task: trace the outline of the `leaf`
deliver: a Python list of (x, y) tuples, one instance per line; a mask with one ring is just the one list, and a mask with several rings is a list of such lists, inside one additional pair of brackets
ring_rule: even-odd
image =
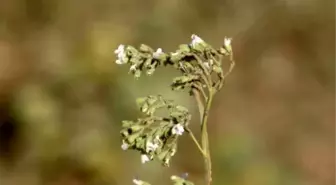
[(190, 48), (189, 45), (185, 44), (181, 44), (180, 46), (179, 44), (179, 50), (181, 53), (190, 52)]
[(139, 50), (146, 53), (153, 53), (153, 49), (147, 45), (143, 44), (141, 44)]
[(183, 178), (173, 175), (172, 177), (171, 175), (171, 179), (174, 183), (174, 185), (193, 185), (195, 184), (190, 181), (188, 181)]
[(133, 56), (138, 54), (138, 50), (132, 46), (127, 46), (126, 51), (127, 49), (128, 55), (129, 55), (133, 57)]
[(137, 105), (140, 107), (146, 102), (147, 98), (148, 97), (139, 97), (141, 98), (137, 98), (136, 101)]
[(181, 52), (177, 51), (177, 52), (171, 54), (170, 57), (171, 61), (174, 63), (176, 63), (180, 61), (184, 56)]
[(123, 120), (122, 123), (122, 127), (130, 127), (134, 125), (135, 123), (136, 122), (125, 120)]
[(217, 73), (218, 74), (222, 74), (223, 72), (222, 68), (218, 66), (214, 65), (213, 67), (213, 71)]

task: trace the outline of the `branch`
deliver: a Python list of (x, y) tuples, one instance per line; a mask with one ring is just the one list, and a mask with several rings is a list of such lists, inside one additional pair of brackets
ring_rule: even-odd
[(186, 130), (196, 145), (203, 156), (204, 157), (206, 157), (206, 154), (199, 143), (194, 135), (190, 129), (190, 128), (187, 127)]

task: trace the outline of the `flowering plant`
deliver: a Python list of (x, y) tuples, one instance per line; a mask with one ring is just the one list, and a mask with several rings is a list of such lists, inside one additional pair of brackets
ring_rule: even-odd
[[(211, 162), (207, 127), (207, 123), (209, 112), (214, 95), (223, 87), (226, 77), (230, 74), (234, 67), (233, 53), (230, 38), (225, 38), (222, 46), (217, 50), (213, 48), (194, 33), (191, 37), (192, 40), (190, 44), (181, 44), (176, 52), (166, 53), (160, 48), (155, 51), (150, 47), (143, 44), (137, 49), (132, 46), (119, 45), (115, 52), (117, 56), (116, 63), (121, 65), (126, 64), (130, 65), (129, 71), (135, 78), (139, 78), (144, 71), (148, 75), (152, 75), (158, 67), (162, 66), (167, 67), (173, 67), (181, 72), (181, 76), (174, 78), (171, 86), (172, 90), (178, 90), (187, 89), (191, 96), (195, 97), (200, 114), (201, 130), (201, 145), (196, 138), (189, 127), (191, 116), (187, 108), (176, 104), (171, 100), (164, 99), (161, 95), (151, 95), (139, 98), (136, 101), (140, 110), (145, 116), (134, 121), (126, 120), (122, 122), (122, 131), (121, 129), (122, 143), (121, 148), (124, 150), (135, 150), (141, 153), (141, 162), (145, 163), (155, 159), (161, 162), (165, 166), (169, 166), (171, 159), (176, 154), (178, 138), (185, 133), (190, 135), (203, 157), (206, 171), (206, 183), (210, 185), (212, 180), (211, 175)], [(186, 180), (186, 177), (171, 176), (171, 179), (175, 185), (193, 185), (193, 183)], [(222, 69), (222, 61), (224, 57), (228, 57), (230, 62), (230, 67), (225, 73)], [(149, 183), (135, 178), (133, 181), (135, 185), (150, 185)], [(165, 109), (167, 114), (163, 117), (156, 115), (158, 109)]]

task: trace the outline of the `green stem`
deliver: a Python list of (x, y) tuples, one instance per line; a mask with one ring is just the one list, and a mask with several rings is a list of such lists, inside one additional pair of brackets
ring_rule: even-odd
[(192, 132), (189, 128), (186, 128), (186, 130), (196, 145), (199, 150), (203, 156), (204, 158), (206, 155), (201, 146)]
[(213, 88), (209, 89), (209, 97), (206, 103), (206, 106), (203, 113), (201, 128), (202, 146), (203, 150), (205, 153), (204, 158), (206, 174), (206, 179), (207, 185), (211, 185), (212, 179), (212, 168), (210, 151), (209, 144), (209, 140), (207, 128), (207, 123), (209, 112), (211, 105), (214, 93), (213, 92)]

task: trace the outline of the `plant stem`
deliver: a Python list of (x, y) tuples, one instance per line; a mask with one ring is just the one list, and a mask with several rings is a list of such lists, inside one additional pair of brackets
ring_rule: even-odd
[(195, 97), (197, 105), (199, 110), (200, 122), (202, 122), (202, 117), (204, 109), (204, 105), (202, 100), (198, 89), (193, 88), (192, 91), (194, 97)]
[(213, 92), (213, 88), (209, 89), (209, 97), (206, 103), (206, 106), (204, 110), (202, 119), (201, 128), (202, 146), (203, 150), (205, 153), (204, 158), (206, 174), (206, 179), (207, 185), (211, 185), (212, 179), (211, 159), (210, 153), (209, 142), (207, 127), (207, 123), (209, 112), (211, 105), (214, 93)]
[(186, 128), (186, 130), (196, 145), (203, 156), (204, 158), (206, 155), (204, 151), (201, 146), (192, 132), (189, 128)]

